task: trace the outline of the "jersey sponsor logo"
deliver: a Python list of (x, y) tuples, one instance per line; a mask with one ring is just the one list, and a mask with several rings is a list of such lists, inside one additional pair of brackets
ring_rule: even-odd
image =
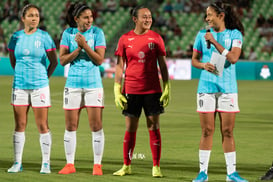
[(128, 45), (128, 48), (133, 48), (133, 46), (132, 45)]
[(156, 40), (153, 38), (148, 38), (148, 40)]
[(23, 52), (24, 55), (29, 55), (30, 53), (30, 51), (28, 49), (24, 49)]
[(128, 38), (129, 41), (131, 41), (135, 39), (136, 38)]
[(145, 53), (141, 51), (138, 53), (138, 57), (141, 59), (143, 59), (145, 57)]
[(149, 42), (151, 43), (148, 43), (148, 48), (149, 46), (150, 50), (153, 50), (155, 48), (155, 44), (153, 42)]
[(41, 41), (40, 40), (36, 40), (34, 43), (35, 47), (38, 48), (41, 46)]
[(145, 59), (142, 59), (145, 57), (145, 53), (141, 51), (138, 53), (138, 57), (140, 58), (138, 61), (138, 62), (143, 63), (145, 62)]

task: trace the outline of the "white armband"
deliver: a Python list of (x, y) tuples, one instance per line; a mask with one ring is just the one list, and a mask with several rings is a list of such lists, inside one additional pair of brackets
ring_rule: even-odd
[(230, 52), (226, 49), (224, 49), (222, 53), (220, 54), (224, 56), (225, 56)]

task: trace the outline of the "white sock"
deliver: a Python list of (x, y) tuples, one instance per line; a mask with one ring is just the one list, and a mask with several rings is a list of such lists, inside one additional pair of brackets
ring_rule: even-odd
[(207, 174), (208, 170), (208, 165), (209, 163), (211, 150), (199, 150), (199, 160), (200, 172), (203, 171)]
[(76, 131), (69, 131), (65, 130), (64, 139), (64, 144), (65, 152), (67, 163), (75, 164), (74, 163), (76, 148)]
[(40, 134), (40, 143), (42, 155), (42, 163), (46, 163), (50, 164), (50, 156), (51, 150), (52, 140), (50, 131), (47, 133)]
[(101, 130), (100, 130), (96, 132), (92, 132), (92, 138), (93, 150), (94, 160), (94, 164), (101, 164), (103, 154), (104, 150), (104, 141), (105, 143), (104, 137), (104, 133), (102, 128)]
[(226, 162), (227, 174), (229, 175), (235, 172), (236, 170), (236, 152), (234, 151), (235, 152), (224, 153)]
[(23, 152), (25, 141), (25, 132), (17, 132), (15, 131), (13, 135), (14, 152), (14, 162), (20, 163), (21, 165), (22, 161), (22, 158)]

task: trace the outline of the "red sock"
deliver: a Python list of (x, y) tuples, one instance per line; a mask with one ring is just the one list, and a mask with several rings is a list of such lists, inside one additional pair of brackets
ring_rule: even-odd
[(133, 153), (135, 147), (136, 137), (136, 132), (130, 132), (126, 131), (125, 133), (123, 145), (123, 152), (124, 164), (126, 165), (130, 165), (131, 163), (131, 161)]
[(150, 138), (150, 145), (152, 153), (153, 161), (153, 166), (158, 166), (160, 165), (161, 151), (161, 139), (160, 130), (158, 129), (156, 130), (149, 130)]

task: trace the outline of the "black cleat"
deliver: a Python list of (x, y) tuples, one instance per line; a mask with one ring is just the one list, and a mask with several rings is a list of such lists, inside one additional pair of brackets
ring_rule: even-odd
[(260, 178), (262, 180), (272, 180), (273, 178), (273, 165), (272, 163), (272, 167), (267, 171), (265, 175)]

